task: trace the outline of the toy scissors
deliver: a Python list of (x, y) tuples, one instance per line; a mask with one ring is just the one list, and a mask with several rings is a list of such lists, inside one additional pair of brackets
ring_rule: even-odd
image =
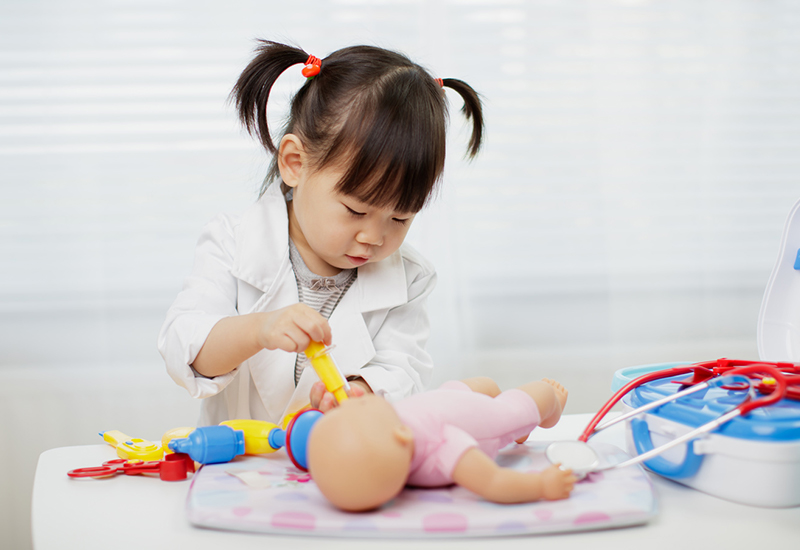
[(179, 481), (187, 478), (188, 472), (194, 472), (194, 462), (186, 455), (182, 453), (174, 453), (166, 456), (164, 460), (146, 462), (138, 460), (131, 460), (119, 458), (104, 462), (101, 466), (72, 469), (66, 474), (72, 478), (99, 478), (112, 477), (120, 474), (131, 475), (158, 474), (161, 480), (168, 481)]

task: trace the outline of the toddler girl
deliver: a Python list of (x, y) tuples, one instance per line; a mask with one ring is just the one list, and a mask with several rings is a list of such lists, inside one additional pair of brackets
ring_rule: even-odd
[[(172, 378), (202, 401), (200, 425), (212, 425), (228, 419), (249, 418), (274, 422), (309, 403), (326, 411), (336, 402), (317, 380), (302, 352), (312, 340), (336, 345), (333, 355), (350, 382), (353, 396), (374, 392), (393, 401), (422, 389), (431, 374), (432, 361), (424, 349), (429, 329), (425, 302), (435, 283), (434, 268), (404, 241), (412, 221), (431, 196), (444, 167), (447, 108), (443, 85), (456, 91), (464, 100), (463, 114), (473, 123), (468, 153), (472, 158), (481, 146), (483, 124), (480, 100), (472, 88), (458, 79), (436, 79), (401, 54), (370, 46), (347, 47), (320, 60), (297, 48), (262, 40), (254, 59), (242, 73), (232, 92), (242, 123), (274, 157), (258, 201), (239, 216), (222, 215), (208, 223), (198, 241), (193, 271), (168, 312), (159, 336), (159, 348)], [(269, 92), (281, 73), (299, 63), (307, 80), (293, 98), (286, 128), (276, 148), (271, 138), (266, 115)]]

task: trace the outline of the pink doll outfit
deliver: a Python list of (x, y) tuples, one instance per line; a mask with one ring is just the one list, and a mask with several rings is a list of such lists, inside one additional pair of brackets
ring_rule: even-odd
[(445, 486), (453, 483), (452, 474), (462, 455), (471, 448), (477, 447), (492, 458), (506, 445), (530, 433), (541, 422), (540, 413), (534, 400), (527, 393), (517, 389), (508, 390), (493, 398), (473, 391), (463, 382), (453, 381), (444, 384), (438, 389), (413, 395), (393, 404), (402, 422), (411, 429), (414, 435), (414, 450), (407, 484), (425, 487)]

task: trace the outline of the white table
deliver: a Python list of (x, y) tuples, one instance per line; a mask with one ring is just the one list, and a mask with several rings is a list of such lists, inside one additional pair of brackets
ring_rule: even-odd
[[(34, 550), (51, 550), (69, 548), (114, 550), (164, 548), (201, 550), (285, 548), (348, 549), (437, 548), (479, 549), (490, 545), (496, 549), (541, 547), (587, 550), (598, 548), (687, 550), (693, 548), (717, 549), (796, 548), (800, 545), (800, 507), (785, 509), (768, 509), (745, 506), (718, 499), (653, 476), (659, 499), (659, 513), (649, 524), (635, 527), (568, 534), (514, 537), (435, 540), (335, 539), (238, 533), (195, 528), (187, 522), (183, 509), (190, 482), (162, 482), (158, 478), (119, 476), (103, 480), (71, 480), (65, 473), (71, 469), (99, 464), (116, 456), (108, 444), (57, 448), (44, 452), (39, 459), (33, 489), (32, 525)], [(566, 415), (555, 429), (534, 431), (533, 440), (575, 439), (589, 421), (590, 415)], [(623, 427), (615, 426), (593, 438), (623, 447)]]

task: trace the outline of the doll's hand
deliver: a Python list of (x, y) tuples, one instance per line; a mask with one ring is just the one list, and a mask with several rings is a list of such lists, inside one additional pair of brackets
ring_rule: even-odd
[(557, 465), (552, 465), (540, 473), (542, 485), (542, 498), (549, 500), (558, 500), (567, 498), (572, 490), (577, 478), (573, 475), (571, 470), (563, 470)]
[(280, 349), (288, 352), (303, 353), (313, 339), (326, 345), (330, 345), (332, 340), (330, 326), (323, 316), (307, 305), (298, 303), (284, 308), (262, 314), (262, 320), (259, 327), (259, 341), (262, 347), (271, 350)]
[[(324, 384), (319, 380), (312, 387), (310, 394), (310, 400), (312, 408), (318, 409), (324, 413), (338, 406), (336, 399), (333, 394), (327, 391)], [(367, 393), (373, 393), (368, 385), (361, 380), (354, 380), (349, 382), (350, 390), (348, 393), (351, 398), (361, 397)]]

